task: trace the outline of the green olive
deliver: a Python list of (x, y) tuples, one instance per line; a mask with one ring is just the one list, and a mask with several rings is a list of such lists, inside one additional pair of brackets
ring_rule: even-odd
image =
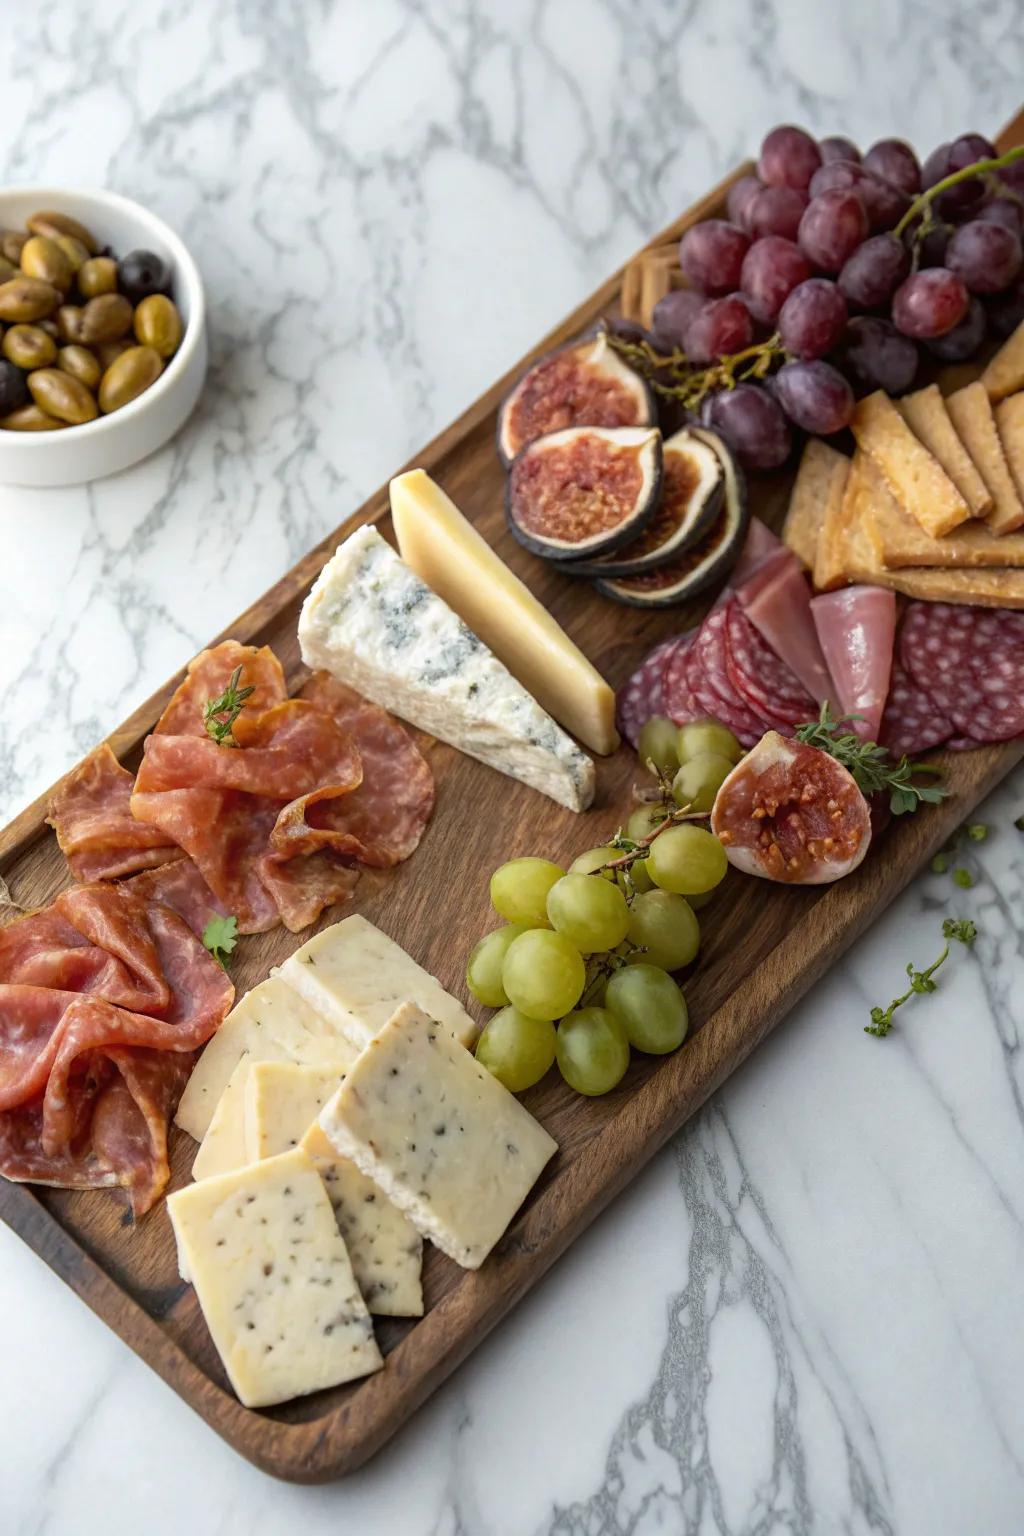
[(60, 330), (56, 321), (51, 316), (40, 320), (36, 322), (37, 326), (56, 341), (60, 340)]
[(28, 276), (42, 280), (64, 293), (70, 287), (73, 277), (72, 266), (67, 256), (53, 240), (46, 236), (35, 235), (26, 242), (21, 254), (21, 269)]
[(57, 366), (93, 391), (97, 390), (102, 374), (102, 368), (94, 352), (84, 346), (72, 344), (60, 349), (57, 354)]
[(60, 340), (64, 342), (77, 343), (82, 342), (82, 322), (84, 311), (80, 305), (64, 304), (57, 310), (56, 321)]
[(24, 231), (3, 231), (0, 235), (0, 251), (6, 259), (19, 268), (21, 252), (29, 237)]
[(20, 368), (28, 370), (48, 367), (55, 361), (57, 354), (56, 342), (41, 327), (22, 323), (11, 326), (5, 333), (2, 343), (3, 356)]
[(83, 242), (73, 235), (62, 234), (52, 237), (54, 242), (64, 254), (70, 264), (73, 274), (77, 274), (80, 269), (90, 257), (89, 250)]
[(0, 418), (0, 429), (28, 432), (46, 431), (64, 428), (69, 423), (49, 415), (35, 404), (28, 404)]
[(121, 294), (109, 293), (89, 299), (82, 311), (81, 340), (88, 344), (119, 340), (127, 335), (132, 328), (133, 310), (130, 301)]
[(91, 255), (99, 249), (99, 243), (88, 228), (70, 215), (53, 211), (40, 211), (32, 215), (26, 220), (27, 228), (31, 233), (54, 238), (59, 235), (72, 236), (83, 244)]
[(98, 413), (96, 400), (92, 394), (80, 381), (64, 371), (56, 368), (42, 368), (29, 373), (27, 382), (34, 401), (46, 413), (72, 424), (82, 424), (95, 418)]
[(96, 357), (101, 367), (101, 371), (105, 373), (114, 362), (134, 345), (132, 341), (126, 338), (115, 341), (93, 344), (90, 349)]
[(20, 268), (8, 260), (5, 256), (0, 255), (0, 284), (20, 275)]
[(116, 292), (118, 283), (117, 264), (113, 258), (100, 256), (88, 258), (77, 271), (77, 286), (82, 296), (87, 299), (110, 293)]
[(0, 285), (0, 319), (15, 322), (31, 322), (48, 316), (59, 306), (61, 297), (57, 289), (48, 283), (33, 277), (22, 275)]
[(150, 346), (164, 359), (170, 358), (179, 347), (182, 336), (182, 322), (175, 304), (163, 294), (153, 294), (143, 299), (136, 308), (134, 316), (134, 333), (140, 344)]
[(113, 362), (104, 374), (99, 389), (100, 408), (106, 414), (124, 407), (153, 384), (162, 370), (162, 360), (154, 348), (147, 346), (138, 346), (129, 349)]

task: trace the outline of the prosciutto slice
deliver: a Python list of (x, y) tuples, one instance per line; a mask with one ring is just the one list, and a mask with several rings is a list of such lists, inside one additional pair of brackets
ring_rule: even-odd
[(800, 564), (790, 551), (782, 551), (737, 590), (737, 596), (747, 616), (773, 650), (799, 679), (810, 696), (820, 704), (836, 697), (836, 690), (822, 651), (812, 613), (810, 591)]
[(82, 882), (112, 879), (162, 864), (180, 857), (180, 850), (156, 828), (135, 820), (129, 809), (134, 776), (120, 765), (108, 743), (95, 748), (62, 782), (52, 799), (47, 817), (75, 878)]
[(824, 657), (835, 683), (839, 707), (844, 715), (857, 714), (864, 718), (853, 723), (853, 730), (865, 740), (878, 740), (891, 677), (896, 621), (896, 601), (892, 592), (873, 586), (850, 586), (814, 598), (810, 605)]

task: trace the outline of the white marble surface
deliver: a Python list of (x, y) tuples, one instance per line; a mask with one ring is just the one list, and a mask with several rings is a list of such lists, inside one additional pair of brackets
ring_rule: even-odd
[[(864, 139), (898, 131), (924, 148), (962, 128), (994, 129), (1020, 105), (1024, 23), (1021, 0), (867, 1), (843, 8), (809, 0), (450, 0), (123, 3), (50, 1), (0, 26), (3, 179), (104, 184), (147, 201), (186, 237), (209, 283), (215, 363), (199, 413), (174, 446), (118, 479), (59, 494), (0, 491), (0, 784), (8, 811), (27, 802), (277, 576), (624, 257), (785, 118)], [(993, 837), (977, 849), (975, 890), (923, 877), (373, 1465), (341, 1486), (304, 1490), (274, 1483), (238, 1460), (6, 1231), (0, 1231), (0, 1532), (54, 1536), (360, 1532), (360, 1536), (644, 1536), (648, 1533), (897, 1533), (901, 1536), (1016, 1536), (1024, 1527), (1024, 1170), (1021, 957), (1024, 783), (1017, 779), (984, 810)], [(905, 961), (931, 959), (945, 912), (976, 916), (983, 935), (884, 1043), (861, 1033), (868, 1006), (898, 989)]]

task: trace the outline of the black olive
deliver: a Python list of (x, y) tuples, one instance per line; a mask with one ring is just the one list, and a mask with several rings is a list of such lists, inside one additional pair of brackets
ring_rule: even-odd
[(134, 303), (138, 303), (144, 298), (152, 294), (168, 292), (170, 284), (170, 272), (165, 262), (157, 254), (144, 250), (136, 250), (129, 253), (119, 262), (118, 271), (120, 290)]
[(18, 409), (26, 403), (29, 398), (25, 375), (15, 364), (6, 359), (0, 359), (0, 415), (5, 415)]

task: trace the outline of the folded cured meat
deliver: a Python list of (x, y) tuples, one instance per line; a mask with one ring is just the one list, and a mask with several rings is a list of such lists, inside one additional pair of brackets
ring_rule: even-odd
[(111, 879), (156, 866), (181, 857), (180, 851), (158, 828), (144, 824), (132, 816), (130, 804), (134, 776), (120, 765), (108, 743), (95, 748), (61, 783), (51, 803), (47, 819), (56, 831), (58, 842), (76, 879), (82, 882)]
[(853, 723), (853, 730), (865, 739), (877, 741), (889, 687), (893, 655), (896, 618), (895, 596), (892, 592), (875, 586), (850, 586), (814, 598), (810, 605), (826, 662), (836, 685), (839, 707), (843, 714), (863, 717)]

